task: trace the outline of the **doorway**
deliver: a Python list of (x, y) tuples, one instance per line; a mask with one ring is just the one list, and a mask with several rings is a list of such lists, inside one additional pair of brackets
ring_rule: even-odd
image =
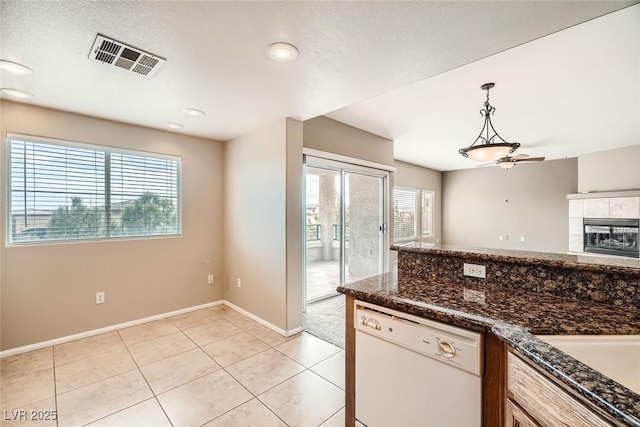
[[(343, 307), (339, 302), (326, 300), (338, 295), (336, 287), (385, 272), (387, 259), (386, 208), (388, 172), (314, 157), (305, 156), (305, 220), (304, 247), (305, 253), (304, 276), (305, 280), (304, 293), (305, 328), (315, 322), (307, 316), (311, 312), (322, 312), (323, 320), (319, 323), (330, 329), (338, 328), (343, 329), (344, 313), (335, 313), (334, 307)], [(325, 316), (342, 315), (341, 319), (330, 320)], [(319, 305), (323, 300), (327, 304)], [(309, 310), (311, 303), (314, 309)]]

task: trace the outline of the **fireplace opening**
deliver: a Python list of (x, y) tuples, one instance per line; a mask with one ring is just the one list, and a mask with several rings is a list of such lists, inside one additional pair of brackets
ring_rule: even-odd
[(639, 219), (588, 219), (584, 218), (584, 251), (588, 252), (619, 256), (638, 258), (640, 254), (638, 245)]

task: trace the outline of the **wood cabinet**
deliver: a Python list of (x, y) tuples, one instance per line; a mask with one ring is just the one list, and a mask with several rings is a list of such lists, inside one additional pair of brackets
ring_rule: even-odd
[(593, 412), (531, 365), (510, 351), (508, 355), (507, 378), (508, 398), (505, 405), (505, 426), (514, 427), (563, 426), (600, 427), (611, 426), (613, 425)]
[(541, 427), (531, 418), (514, 402), (510, 399), (507, 399), (507, 402), (505, 410), (505, 415), (506, 419), (505, 426), (508, 427)]

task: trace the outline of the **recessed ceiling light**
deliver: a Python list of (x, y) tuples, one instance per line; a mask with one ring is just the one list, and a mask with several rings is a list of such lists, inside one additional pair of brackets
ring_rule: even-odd
[(0, 60), (0, 69), (17, 74), (21, 74), (25, 75), (33, 73), (31, 69), (21, 64), (10, 61), (4, 60)]
[(0, 94), (18, 98), (24, 98), (22, 99), (32, 98), (35, 96), (31, 94), (30, 93), (15, 89), (9, 88), (0, 88)]
[(188, 109), (184, 109), (183, 112), (184, 113), (190, 116), (204, 116), (205, 114), (204, 112), (200, 110), (187, 108)]
[(266, 49), (268, 57), (276, 61), (282, 62), (286, 62), (295, 60), (298, 56), (299, 52), (297, 48), (293, 45), (288, 43), (282, 42), (271, 43)]
[(183, 125), (176, 123), (168, 123), (168, 127), (172, 129), (180, 129), (184, 127)]

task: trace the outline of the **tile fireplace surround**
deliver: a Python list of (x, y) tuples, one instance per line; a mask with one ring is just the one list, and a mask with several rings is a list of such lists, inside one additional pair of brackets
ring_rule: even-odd
[(634, 190), (632, 191), (606, 192), (572, 194), (566, 195), (569, 202), (569, 252), (583, 254), (584, 252), (584, 218), (610, 219), (611, 218), (640, 219), (640, 190)]

